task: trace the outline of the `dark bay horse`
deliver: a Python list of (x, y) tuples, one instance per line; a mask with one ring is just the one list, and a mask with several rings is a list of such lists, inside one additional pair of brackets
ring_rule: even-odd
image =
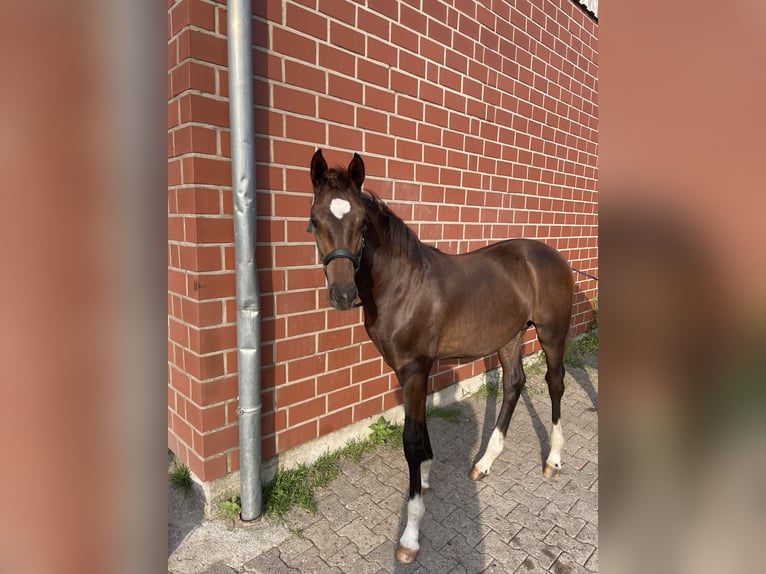
[(403, 442), (410, 483), (406, 526), (395, 554), (399, 562), (414, 562), (419, 548), (419, 525), (425, 511), (421, 493), (429, 486), (429, 472), (433, 454), (426, 425), (426, 392), (428, 375), (436, 358), (484, 357), (497, 351), (503, 372), (503, 403), (485, 453), (469, 474), (474, 481), (488, 475), (493, 462), (501, 452), (508, 426), (526, 379), (521, 360), (524, 332), (533, 324), (547, 360), (546, 379), (552, 404), (551, 449), (543, 470), (545, 477), (559, 476), (563, 441), (560, 416), (564, 372), (563, 359), (572, 310), (573, 282), (571, 267), (556, 250), (540, 242), (523, 239), (506, 240), (463, 255), (450, 255), (421, 243), (414, 233), (382, 201), (361, 191), (366, 172), (361, 157), (355, 153), (347, 169), (329, 169), (320, 149), (313, 156), (310, 168), (314, 194), (309, 230), (313, 230), (327, 280), (329, 301), (336, 310), (349, 310), (361, 299), (366, 331), (387, 364), (393, 369), (403, 390), (405, 420)]

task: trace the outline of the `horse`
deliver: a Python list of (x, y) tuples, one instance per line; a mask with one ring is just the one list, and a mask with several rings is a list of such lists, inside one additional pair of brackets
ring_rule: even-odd
[(426, 423), (427, 380), (434, 361), (443, 358), (480, 358), (497, 352), (502, 368), (503, 402), (485, 452), (470, 471), (469, 478), (476, 481), (488, 475), (494, 460), (500, 455), (509, 423), (526, 380), (520, 356), (525, 332), (533, 324), (546, 359), (546, 379), (552, 406), (551, 448), (542, 472), (548, 478), (559, 477), (564, 440), (561, 425), (561, 400), (564, 390), (564, 353), (571, 318), (574, 283), (570, 266), (559, 252), (542, 242), (521, 238), (502, 241), (465, 254), (451, 255), (420, 242), (415, 233), (377, 197), (362, 190), (365, 174), (364, 160), (355, 152), (347, 168), (329, 168), (320, 148), (313, 155), (310, 166), (313, 197), (308, 231), (313, 232), (326, 278), (328, 299), (333, 308), (341, 311), (363, 306), (365, 332), (396, 375), (403, 391), (404, 420), (403, 449), (409, 472), (409, 496), (407, 504), (407, 522), (394, 556), (401, 563), (413, 563), (419, 550), (419, 526), (424, 513), (423, 493), (429, 488), (429, 473), (433, 456)]

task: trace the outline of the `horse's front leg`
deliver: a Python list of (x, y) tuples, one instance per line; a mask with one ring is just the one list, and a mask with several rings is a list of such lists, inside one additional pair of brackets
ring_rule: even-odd
[[(409, 471), (409, 495), (407, 507), (407, 523), (396, 552), (396, 559), (402, 563), (411, 563), (416, 559), (419, 549), (419, 527), (425, 512), (422, 494), (424, 485), (421, 475), (421, 463), (425, 462), (428, 468), (433, 457), (426, 429), (426, 383), (431, 363), (427, 365), (413, 365), (397, 373), (404, 392), (404, 400), (405, 418), (403, 436), (403, 448)], [(427, 473), (424, 477), (427, 485)]]

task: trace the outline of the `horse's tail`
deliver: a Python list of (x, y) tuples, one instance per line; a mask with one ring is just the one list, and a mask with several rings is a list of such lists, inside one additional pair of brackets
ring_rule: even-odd
[(587, 277), (596, 281), (598, 281), (598, 277), (596, 277), (590, 274), (580, 270), (573, 267), (571, 269), (576, 272)]

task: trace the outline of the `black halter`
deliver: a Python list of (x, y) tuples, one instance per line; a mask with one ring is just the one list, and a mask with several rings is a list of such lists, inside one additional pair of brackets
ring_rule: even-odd
[[(345, 258), (351, 260), (355, 270), (358, 271), (361, 263), (361, 259), (364, 246), (364, 235), (365, 227), (362, 230), (362, 238), (359, 250), (356, 254), (346, 249), (335, 249), (326, 255), (323, 255), (318, 246), (317, 247), (323, 266), (325, 267), (333, 260), (337, 258)], [(313, 223), (310, 219), (309, 222), (307, 232), (313, 231)]]

